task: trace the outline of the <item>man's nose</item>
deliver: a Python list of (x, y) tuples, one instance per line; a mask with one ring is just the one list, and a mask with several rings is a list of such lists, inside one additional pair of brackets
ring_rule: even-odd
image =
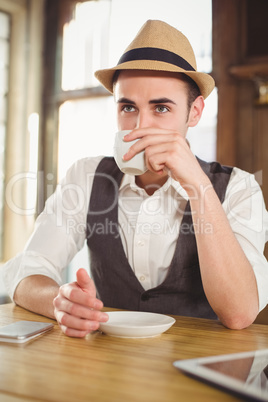
[(151, 127), (153, 125), (152, 122), (152, 118), (149, 113), (142, 111), (140, 111), (138, 117), (136, 124), (136, 128), (144, 128)]

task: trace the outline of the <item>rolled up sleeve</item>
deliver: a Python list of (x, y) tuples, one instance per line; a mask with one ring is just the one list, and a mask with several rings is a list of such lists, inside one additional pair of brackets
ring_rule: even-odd
[(65, 178), (59, 183), (55, 191), (47, 200), (44, 210), (39, 216), (36, 221), (34, 230), (23, 251), (10, 260), (2, 267), (3, 273), (3, 280), (9, 296), (13, 300), (15, 290), (21, 280), (32, 275), (43, 275), (51, 278), (59, 284), (62, 284), (64, 271), (77, 252), (83, 247), (86, 235), (86, 224), (88, 205), (95, 171), (101, 157), (94, 158), (85, 158), (76, 162), (68, 171)]
[(268, 214), (265, 205), (262, 192), (260, 187), (253, 175), (236, 168), (234, 168), (229, 184), (227, 188), (225, 200), (223, 206), (233, 231), (245, 254), (253, 269), (255, 276), (258, 290), (259, 300), (259, 312), (268, 304), (268, 262), (264, 255), (264, 248), (268, 238)]

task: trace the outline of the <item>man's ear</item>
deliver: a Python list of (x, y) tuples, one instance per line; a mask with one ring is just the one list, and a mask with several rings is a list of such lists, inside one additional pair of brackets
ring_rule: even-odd
[(205, 105), (203, 96), (198, 96), (192, 104), (189, 114), (188, 123), (188, 127), (192, 127), (196, 126), (200, 119), (202, 115), (203, 111)]

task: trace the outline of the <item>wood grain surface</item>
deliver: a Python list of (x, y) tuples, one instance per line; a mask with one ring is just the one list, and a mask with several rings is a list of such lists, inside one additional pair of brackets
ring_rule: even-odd
[(174, 360), (268, 348), (268, 327), (264, 325), (255, 325), (240, 331), (226, 329), (220, 322), (210, 320), (173, 316), (177, 322), (165, 333), (157, 337), (140, 339), (116, 338), (97, 332), (83, 339), (69, 338), (62, 333), (55, 321), (27, 311), (12, 304), (0, 305), (0, 327), (19, 320), (54, 322), (53, 330), (27, 343), (17, 345), (0, 343), (0, 402), (27, 401), (57, 401), (61, 402), (90, 401), (112, 402), (161, 401), (165, 402), (180, 401), (186, 402), (191, 401), (235, 401), (241, 399), (189, 377), (173, 367)]

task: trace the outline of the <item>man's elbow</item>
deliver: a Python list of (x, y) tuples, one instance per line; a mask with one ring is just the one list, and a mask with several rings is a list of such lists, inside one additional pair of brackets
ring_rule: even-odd
[(226, 328), (233, 329), (244, 329), (248, 327), (252, 324), (253, 324), (258, 314), (258, 311), (254, 309), (254, 310), (249, 311), (222, 315), (222, 317), (219, 316), (219, 318), (222, 323)]
[(255, 320), (257, 316), (257, 313), (253, 313), (241, 314), (233, 314), (227, 317), (222, 318), (222, 320), (219, 316), (221, 323), (226, 327), (230, 329), (239, 330), (244, 329), (250, 326)]

